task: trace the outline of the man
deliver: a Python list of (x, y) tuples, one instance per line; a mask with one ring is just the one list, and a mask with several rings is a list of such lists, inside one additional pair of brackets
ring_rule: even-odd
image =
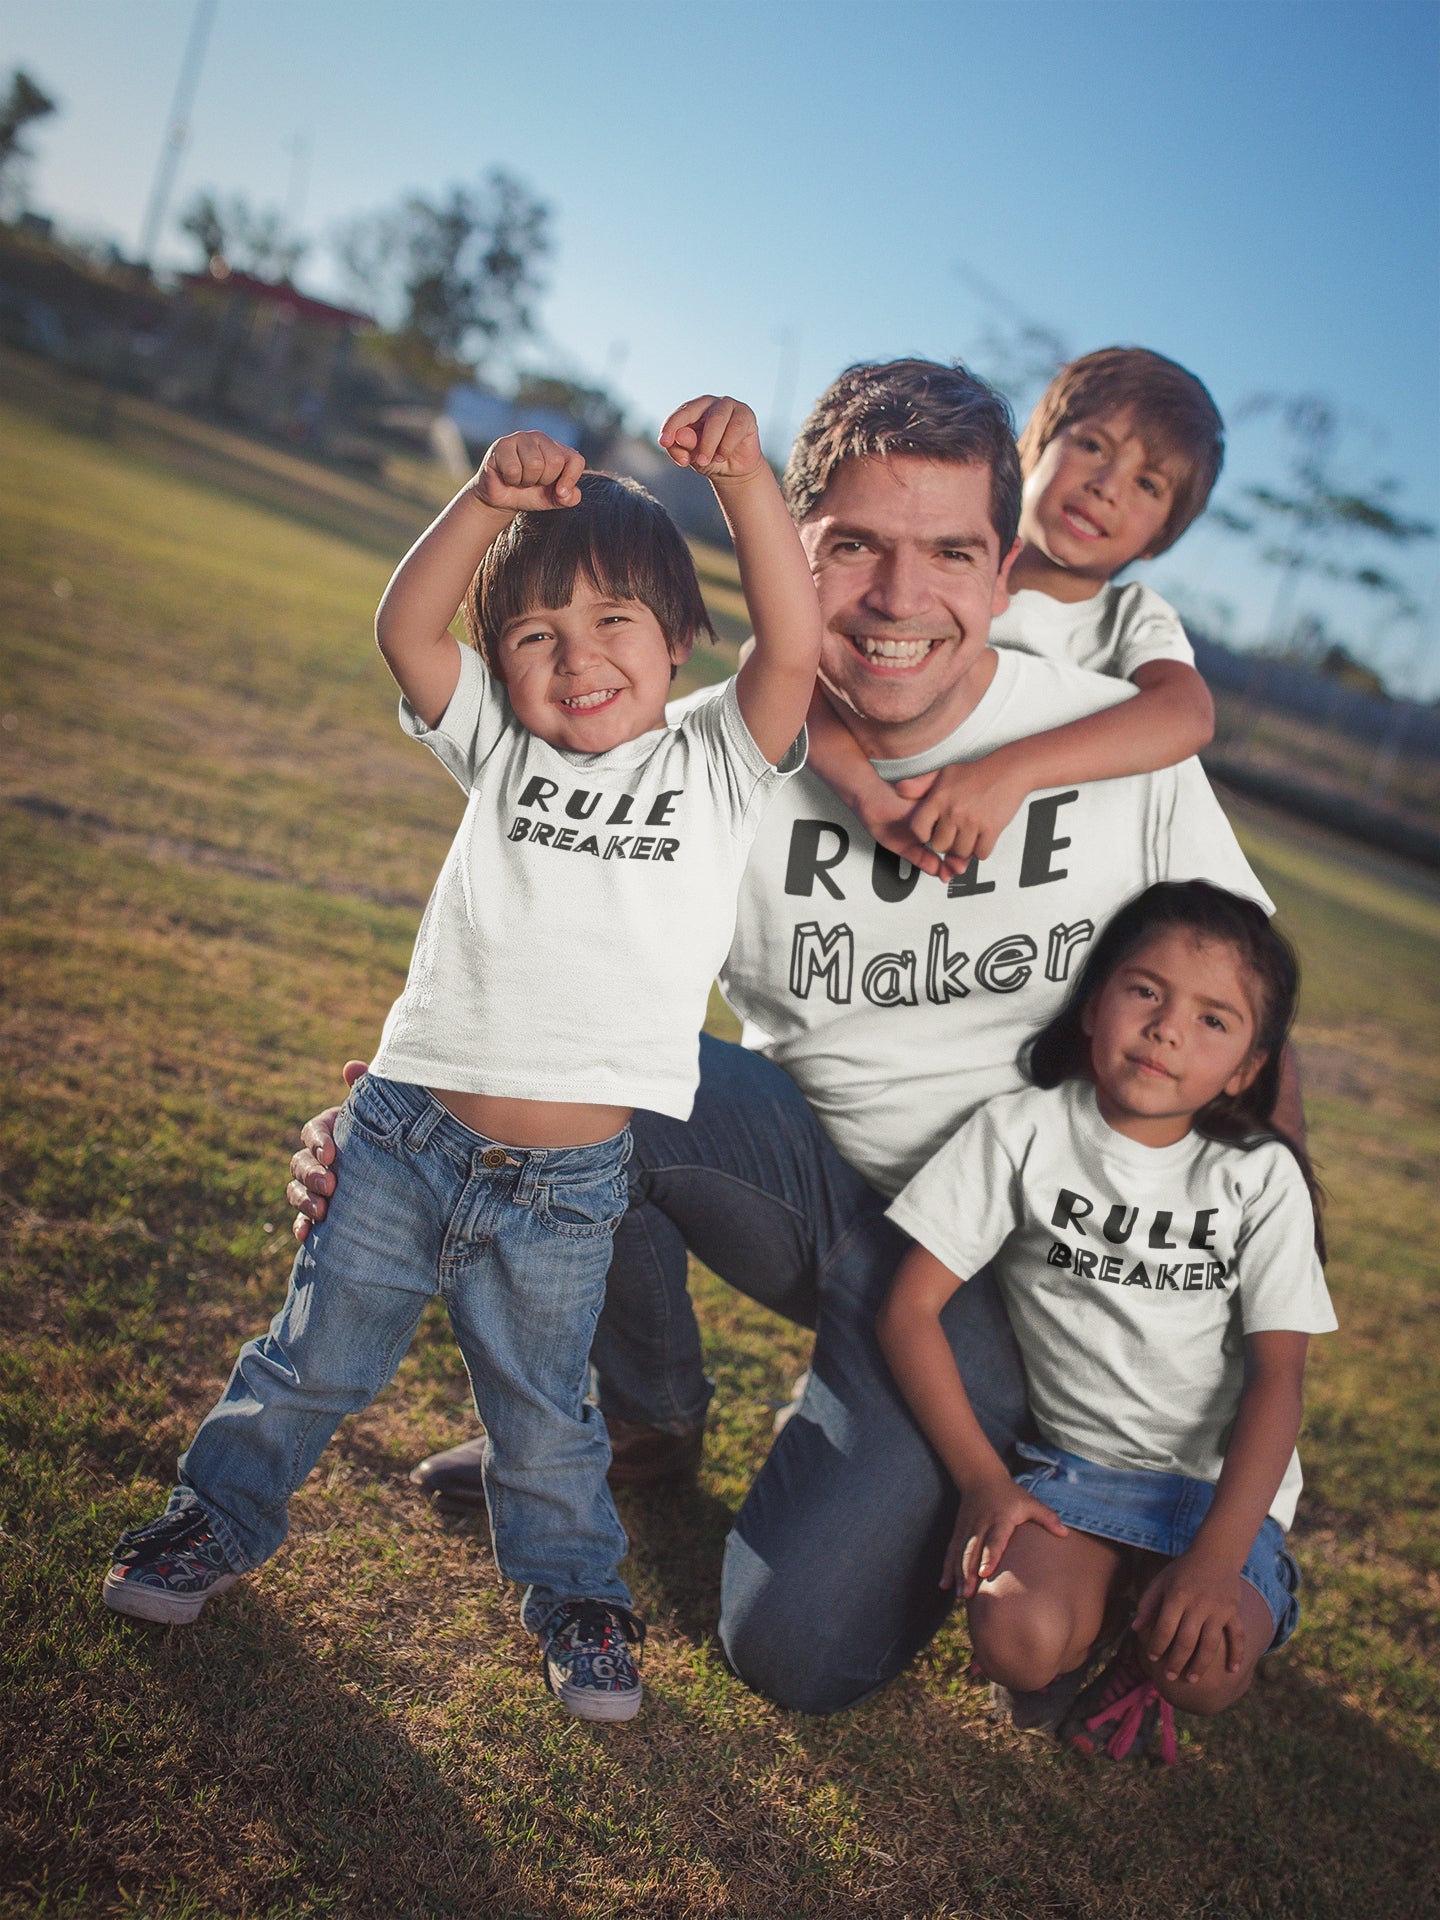
[[(687, 1247), (727, 1282), (817, 1333), (808, 1385), (735, 1519), (722, 1576), (720, 1638), (740, 1677), (788, 1708), (822, 1713), (850, 1706), (892, 1678), (937, 1629), (950, 1601), (936, 1583), (957, 1497), (889, 1380), (872, 1321), (906, 1243), (884, 1216), (886, 1202), (981, 1100), (1020, 1084), (1019, 1049), (1055, 1010), (1091, 937), (1120, 903), (1156, 879), (1202, 877), (1268, 904), (1195, 760), (1163, 771), (1030, 796), (987, 858), (946, 886), (878, 847), (819, 777), (803, 772), (770, 810), (753, 847), (722, 987), (746, 1024), (744, 1046), (703, 1041), (701, 1088), (689, 1123), (636, 1114), (630, 1209), (619, 1231), (592, 1362), (619, 1459), (655, 1476), (695, 1461), (709, 1393), (685, 1282)], [(914, 777), (1133, 697), (1130, 685), (987, 645), (990, 618), (1005, 608), (1022, 484), (1005, 402), (961, 369), (903, 361), (849, 369), (822, 397), (799, 435), (784, 482), (818, 588), (824, 624), (820, 680), (832, 705), (886, 779)], [(1029, 1426), (1020, 1361), (993, 1282), (983, 1275), (959, 1291), (944, 1319), (971, 1400), (992, 1442), (1004, 1453)], [(291, 1198), (310, 1218), (322, 1217), (329, 1129), (321, 1116), (294, 1162)], [(478, 1442), (425, 1463), (421, 1482), (453, 1492), (478, 1481)]]

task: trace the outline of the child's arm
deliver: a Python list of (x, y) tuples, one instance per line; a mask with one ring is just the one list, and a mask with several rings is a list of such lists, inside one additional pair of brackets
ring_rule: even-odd
[(1309, 1336), (1300, 1332), (1274, 1331), (1245, 1337), (1246, 1380), (1213, 1503), (1186, 1553), (1167, 1563), (1142, 1593), (1133, 1624), (1150, 1658), (1164, 1664), (1165, 1678), (1200, 1682), (1224, 1648), (1225, 1670), (1239, 1672), (1246, 1656), (1239, 1607), (1240, 1572), (1289, 1465), (1301, 1424), (1303, 1374)]
[(971, 858), (988, 859), (1000, 834), (1032, 791), (1153, 771), (1181, 762), (1209, 743), (1214, 729), (1214, 704), (1203, 678), (1192, 666), (1176, 660), (1151, 660), (1138, 667), (1133, 677), (1139, 691), (1134, 699), (1006, 745), (973, 762), (954, 764), (923, 780), (897, 782), (895, 792), (917, 802), (908, 821), (913, 839), (944, 856), (944, 878), (962, 872)]
[(375, 621), (376, 641), (401, 691), (427, 727), (438, 725), (455, 691), (460, 672), (460, 647), (448, 630), (475, 573), (490, 546), (518, 512), (570, 507), (579, 500), (577, 483), (585, 467), (582, 455), (541, 433), (529, 431), (507, 435), (491, 445), (479, 470), (418, 540), (396, 570), (380, 602)]
[(678, 465), (691, 466), (710, 480), (730, 529), (756, 643), (737, 678), (737, 695), (744, 720), (758, 747), (772, 765), (780, 762), (804, 726), (819, 660), (821, 614), (808, 562), (774, 476), (762, 455), (754, 414), (747, 406), (727, 397), (702, 396), (675, 410), (663, 426), (658, 440)]
[(975, 1418), (939, 1318), (941, 1311), (962, 1281), (925, 1248), (916, 1245), (907, 1254), (877, 1319), (877, 1335), (893, 1374), (920, 1427), (935, 1448), (961, 1494), (961, 1505), (939, 1583), (967, 1598), (998, 1569), (1011, 1536), (1025, 1521), (1034, 1521), (1062, 1538), (1069, 1531), (1050, 1508), (1016, 1485)]
[(904, 792), (882, 779), (848, 728), (832, 708), (822, 687), (816, 687), (807, 718), (809, 745), (808, 762), (860, 820), (875, 841), (936, 877), (943, 867), (939, 856), (919, 843), (911, 822), (917, 796), (932, 787), (938, 776), (930, 775), (903, 783)]

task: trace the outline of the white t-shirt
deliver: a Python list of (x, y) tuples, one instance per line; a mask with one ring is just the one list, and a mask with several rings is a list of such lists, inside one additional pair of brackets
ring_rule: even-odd
[(1079, 602), (1065, 603), (1030, 588), (1013, 593), (1008, 609), (991, 622), (991, 643), (1122, 680), (1130, 680), (1138, 667), (1152, 660), (1168, 659), (1194, 666), (1193, 650), (1177, 613), (1165, 600), (1141, 582), (1104, 585), (1096, 595)]
[[(1047, 1442), (1100, 1464), (1217, 1480), (1244, 1383), (1243, 1337), (1269, 1331), (1328, 1332), (1337, 1324), (1314, 1245), (1312, 1206), (1298, 1166), (1286, 1147), (1270, 1141), (1249, 1151), (1189, 1136), (1171, 1147), (1151, 1149), (1112, 1130), (1101, 1117), (1090, 1082), (1074, 1080), (1048, 1091), (1031, 1087), (996, 1099), (976, 1113), (908, 1185), (888, 1211), (899, 1226), (963, 1279), (993, 1260), (1025, 1364), (1031, 1409)], [(1270, 1511), (1282, 1528), (1291, 1524), (1302, 1479), (1294, 1453)]]
[(471, 797), (420, 924), (405, 990), (390, 1011), (372, 1068), (389, 1078), (474, 1094), (643, 1107), (687, 1119), (698, 1079), (698, 1039), (712, 982), (731, 939), (741, 874), (766, 803), (804, 759), (803, 733), (778, 769), (769, 765), (744, 724), (732, 680), (715, 700), (694, 707), (680, 722), (593, 756), (559, 750), (525, 731), (474, 650), (464, 648), (456, 693), (433, 731), (402, 701), (401, 724), (433, 751)]
[[(876, 843), (820, 777), (808, 769), (786, 784), (756, 835), (742, 885), (735, 937), (720, 978), (726, 997), (745, 1022), (745, 1039), (791, 1072), (839, 1152), (879, 1190), (892, 1197), (982, 1101), (1023, 1084), (1017, 1058), (1021, 1045), (1056, 1012), (1090, 940), (1119, 906), (1156, 880), (1203, 878), (1271, 908), (1199, 766), (1193, 759), (1157, 772), (1032, 794), (1002, 835), (992, 856), (949, 885), (906, 866)], [(928, 772), (1136, 696), (1130, 684), (997, 648), (993, 680), (971, 715), (945, 741), (911, 759), (875, 763), (886, 780)]]

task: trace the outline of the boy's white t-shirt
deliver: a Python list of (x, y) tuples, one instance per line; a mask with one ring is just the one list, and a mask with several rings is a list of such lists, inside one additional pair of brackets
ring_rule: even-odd
[[(742, 883), (735, 937), (721, 975), (722, 990), (745, 1024), (744, 1043), (763, 1050), (794, 1077), (838, 1151), (880, 1191), (892, 1198), (978, 1104), (1022, 1084), (1019, 1049), (1059, 1008), (1094, 936), (1119, 906), (1154, 881), (1202, 878), (1272, 909), (1196, 759), (1168, 769), (1030, 795), (987, 859), (948, 887), (880, 848), (819, 775), (807, 769), (786, 783), (760, 825)], [(996, 648), (992, 681), (968, 718), (947, 738), (910, 759), (875, 763), (886, 780), (929, 772), (1136, 696), (1130, 683)]]
[(1062, 602), (1030, 588), (1013, 592), (1008, 609), (991, 622), (990, 637), (994, 644), (1123, 680), (1131, 680), (1137, 668), (1153, 660), (1175, 660), (1193, 667), (1194, 653), (1177, 612), (1162, 598), (1142, 582), (1106, 583), (1096, 595), (1079, 602)]
[[(1147, 1148), (1106, 1125), (1089, 1081), (1071, 1080), (1050, 1091), (1030, 1087), (991, 1101), (970, 1119), (903, 1190), (888, 1216), (963, 1280), (992, 1261), (1024, 1359), (1030, 1404), (1045, 1440), (1102, 1465), (1217, 1481), (1244, 1384), (1244, 1336), (1270, 1331), (1329, 1332), (1337, 1325), (1315, 1246), (1310, 1198), (1293, 1155), (1276, 1141), (1247, 1150), (1189, 1136), (1170, 1148)], [(1269, 1511), (1288, 1529), (1302, 1482), (1294, 1453)]]
[(679, 722), (597, 755), (561, 751), (525, 731), (475, 651), (462, 647), (460, 680), (445, 714), (433, 730), (402, 700), (401, 725), (431, 748), (469, 795), (469, 803), (423, 915), (404, 991), (390, 1011), (372, 1069), (383, 1076), (436, 1088), (484, 1095), (642, 1107), (687, 1119), (698, 1080), (698, 1042), (711, 986), (732, 937), (740, 878), (766, 803), (804, 759), (803, 732), (778, 769), (767, 762), (744, 724), (733, 681), (713, 700), (695, 706)]

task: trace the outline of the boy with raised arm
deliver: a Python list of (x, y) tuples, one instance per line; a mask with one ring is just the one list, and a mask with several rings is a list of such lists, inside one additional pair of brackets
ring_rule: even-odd
[[(951, 880), (991, 854), (1002, 831), (1032, 791), (1156, 770), (1182, 762), (1208, 744), (1213, 732), (1213, 705), (1176, 612), (1139, 581), (1118, 585), (1114, 577), (1135, 561), (1166, 552), (1204, 509), (1223, 460), (1223, 423), (1205, 387), (1183, 367), (1147, 349), (1108, 347), (1064, 366), (1039, 401), (1018, 444), (1025, 479), (1018, 539), (999, 583), (989, 637), (994, 644), (1134, 682), (1136, 699), (928, 775), (889, 784), (879, 776), (819, 689), (810, 714), (811, 762), (878, 841), (927, 872)], [(917, 664), (906, 641), (875, 640), (873, 647), (892, 656), (897, 676)]]
[[(429, 1296), (444, 1297), (487, 1431), (484, 1477), (497, 1566), (525, 1588), (521, 1619), (540, 1640), (545, 1681), (575, 1715), (625, 1721), (641, 1704), (637, 1656), (644, 1632), (617, 1568), (627, 1545), (604, 1480), (609, 1453), (602, 1417), (587, 1401), (589, 1350), (625, 1194), (632, 1108), (689, 1117), (708, 991), (730, 944), (745, 858), (768, 799), (799, 764), (820, 639), (819, 607), (804, 554), (760, 445), (750, 409), (707, 395), (676, 410), (659, 436), (672, 458), (710, 478), (731, 529), (758, 646), (726, 691), (669, 729), (664, 714), (674, 672), (709, 626), (689, 550), (657, 502), (632, 483), (585, 471), (581, 455), (535, 431), (506, 436), (400, 565), (376, 614), (377, 642), (402, 691), (401, 724), (432, 748), (470, 799), (424, 915), (404, 992), (389, 1013), (378, 1052), (335, 1125), (342, 1192), (296, 1258), (287, 1299), (266, 1336), (243, 1347), (225, 1392), (184, 1456), (166, 1514), (123, 1535), (103, 1587), (108, 1606), (146, 1619), (182, 1624), (282, 1544), (290, 1496), (312, 1469), (342, 1416), (366, 1406), (392, 1377)], [(448, 631), (462, 600), (476, 648), (463, 648)]]

